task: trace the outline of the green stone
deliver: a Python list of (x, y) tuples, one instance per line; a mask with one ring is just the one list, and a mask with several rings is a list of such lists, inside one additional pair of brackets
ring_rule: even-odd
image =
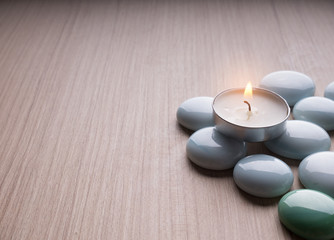
[(334, 199), (327, 195), (314, 190), (303, 189), (292, 191), (284, 195), (281, 199), (278, 206), (278, 212), (280, 220), (287, 228), (296, 234), (306, 239), (330, 239), (334, 238)]

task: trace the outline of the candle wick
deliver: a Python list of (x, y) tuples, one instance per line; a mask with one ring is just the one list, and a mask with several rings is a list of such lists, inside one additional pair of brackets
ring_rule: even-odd
[(243, 102), (245, 103), (249, 106), (248, 107), (249, 112), (251, 112), (251, 106), (249, 102), (245, 101)]

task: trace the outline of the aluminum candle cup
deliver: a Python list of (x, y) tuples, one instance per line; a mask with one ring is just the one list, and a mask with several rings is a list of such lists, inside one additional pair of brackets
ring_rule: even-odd
[(246, 92), (248, 87), (245, 89), (230, 89), (222, 92), (215, 97), (213, 104), (214, 117), (217, 130), (227, 136), (242, 140), (249, 142), (260, 142), (276, 138), (284, 132), (286, 128), (286, 122), (290, 113), (290, 108), (286, 101), (279, 95), (271, 91), (259, 88), (250, 89), (254, 92), (247, 96)]

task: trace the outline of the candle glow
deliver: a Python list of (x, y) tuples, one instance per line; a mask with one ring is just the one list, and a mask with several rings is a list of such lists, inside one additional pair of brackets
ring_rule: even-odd
[[(251, 82), (248, 82), (248, 83), (245, 89), (244, 94), (244, 98), (248, 99), (252, 99), (253, 95), (253, 91), (252, 87)], [(251, 105), (248, 101), (244, 101), (244, 103), (246, 103), (248, 105), (247, 120), (249, 120), (252, 114), (251, 109)]]
[(248, 82), (248, 83), (245, 89), (244, 93), (244, 97), (249, 99), (253, 97), (253, 91), (251, 82)]

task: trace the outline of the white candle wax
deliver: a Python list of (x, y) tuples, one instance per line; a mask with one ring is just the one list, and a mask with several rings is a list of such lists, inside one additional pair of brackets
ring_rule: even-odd
[[(286, 105), (282, 99), (268, 91), (261, 91), (258, 89), (254, 89), (253, 96), (252, 98), (248, 98), (244, 97), (244, 89), (232, 89), (229, 91), (227, 91), (217, 97), (214, 104), (214, 108), (217, 114), (223, 119), (233, 124), (245, 127), (265, 127), (272, 126), (278, 124), (286, 119), (289, 112)], [(243, 101), (247, 101), (251, 106), (251, 111), (249, 111), (249, 106)]]

